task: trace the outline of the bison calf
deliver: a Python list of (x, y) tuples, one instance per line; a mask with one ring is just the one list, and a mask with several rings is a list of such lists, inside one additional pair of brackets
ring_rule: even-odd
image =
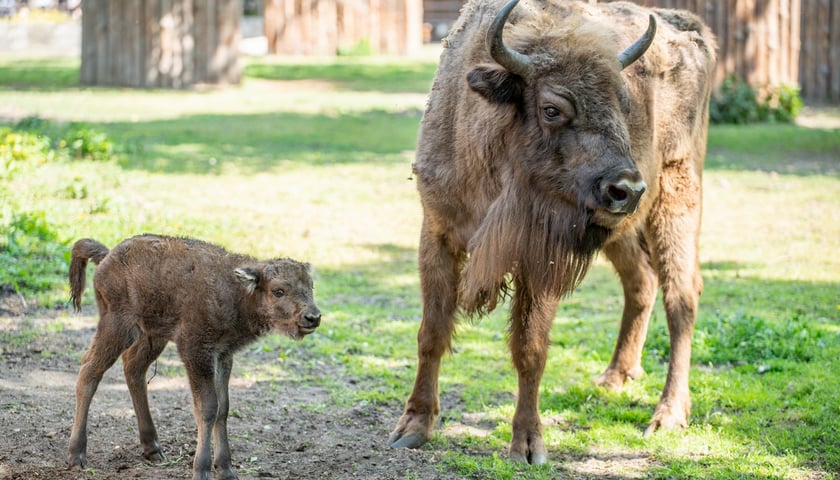
[(145, 459), (161, 462), (163, 456), (149, 409), (145, 377), (149, 366), (161, 353), (169, 340), (174, 342), (186, 368), (193, 397), (198, 438), (193, 470), (195, 479), (209, 478), (211, 467), (211, 432), (216, 446), (212, 460), (218, 478), (237, 478), (232, 466), (226, 426), (228, 411), (228, 385), (234, 352), (269, 331), (281, 332), (296, 340), (316, 330), (322, 317), (313, 300), (313, 286), (309, 265), (289, 259), (262, 261), (246, 256), (230, 253), (220, 247), (192, 239), (142, 235), (125, 240), (110, 251), (103, 245), (91, 239), (80, 239), (73, 247), (70, 269), (71, 298), (75, 309), (79, 311), (88, 259), (96, 264), (94, 286), (100, 319), (90, 347), (83, 357), (76, 388), (76, 409), (69, 447), (69, 467), (86, 468), (86, 427), (91, 400), (104, 373), (122, 353), (124, 373), (137, 418), (139, 433)]

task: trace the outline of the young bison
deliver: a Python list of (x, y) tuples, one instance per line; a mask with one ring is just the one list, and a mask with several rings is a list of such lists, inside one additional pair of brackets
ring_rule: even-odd
[(193, 479), (209, 479), (211, 468), (211, 432), (215, 443), (215, 454), (212, 461), (218, 479), (237, 478), (232, 466), (226, 426), (228, 411), (228, 385), (234, 352), (269, 331), (282, 332), (294, 339), (300, 339), (319, 327), (321, 315), (313, 300), (313, 286), (309, 265), (289, 259), (259, 261), (247, 256), (230, 253), (220, 247), (196, 240), (152, 235), (142, 235), (125, 240), (111, 250), (94, 240), (82, 239), (74, 244), (69, 274), (72, 304), (79, 311), (88, 259), (96, 264), (94, 285), (100, 320), (90, 347), (83, 357), (76, 389), (76, 409), (69, 447), (69, 467), (86, 468), (86, 427), (91, 400), (104, 373), (122, 353), (125, 376), (137, 417), (139, 434), (145, 459), (161, 462), (163, 456), (149, 409), (146, 385), (147, 369), (163, 350), (168, 340), (174, 342), (186, 368), (193, 397), (198, 436), (193, 472)]

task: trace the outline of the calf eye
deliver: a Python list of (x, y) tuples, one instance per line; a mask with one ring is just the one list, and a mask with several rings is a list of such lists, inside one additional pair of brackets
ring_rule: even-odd
[(285, 291), (283, 289), (279, 288), (274, 290), (273, 291), (274, 296), (279, 298), (284, 296), (285, 295)]

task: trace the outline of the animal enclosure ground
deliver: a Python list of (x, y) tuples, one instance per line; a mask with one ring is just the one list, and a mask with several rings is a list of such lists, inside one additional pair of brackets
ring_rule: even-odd
[[(21, 318), (4, 317), (0, 321), (0, 330), (6, 333), (20, 331), (21, 325), (43, 332), (22, 345), (3, 345), (0, 375), (0, 426), (6, 433), (0, 437), (0, 479), (115, 479), (136, 478), (181, 479), (190, 477), (195, 444), (195, 426), (192, 415), (190, 390), (171, 344), (150, 372), (149, 388), (152, 410), (167, 460), (161, 465), (151, 465), (143, 461), (130, 399), (119, 362), (105, 375), (92, 404), (88, 448), (89, 469), (83, 473), (66, 471), (67, 444), (74, 408), (73, 394), (78, 365), (78, 353), (87, 348), (96, 320), (94, 308), (86, 308), (83, 315), (68, 317), (69, 311), (47, 311)], [(279, 358), (252, 351), (242, 356), (248, 359), (235, 366), (231, 389), (232, 416), (229, 427), (235, 465), (241, 478), (316, 479), (334, 478), (387, 479), (419, 478), (440, 479), (458, 478), (435, 470), (441, 452), (387, 449), (387, 432), (400, 405), (367, 404), (337, 408), (330, 406), (331, 394), (321, 386), (309, 386), (296, 375), (311, 354), (303, 348), (296, 359), (286, 358), (290, 378), (256, 382), (242, 378), (242, 373), (257, 361), (277, 362)], [(320, 365), (306, 373), (331, 376), (327, 365)], [(62, 329), (50, 328), (62, 321)], [(352, 379), (334, 378), (350, 383)]]

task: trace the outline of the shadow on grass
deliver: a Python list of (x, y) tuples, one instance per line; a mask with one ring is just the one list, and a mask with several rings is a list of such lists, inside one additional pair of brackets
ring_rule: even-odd
[(789, 124), (778, 124), (772, 125), (758, 124), (737, 126), (727, 125), (712, 126), (709, 131), (708, 150), (705, 166), (706, 170), (755, 170), (797, 175), (817, 175), (840, 176), (840, 129), (818, 129)]
[(93, 128), (103, 131), (116, 141), (122, 168), (164, 173), (216, 174), (231, 166), (242, 173), (256, 173), (298, 163), (305, 166), (353, 163), (390, 163), (405, 160), (402, 153), (414, 150), (416, 134), (422, 112), (414, 109), (400, 112), (372, 111), (337, 115), (286, 113), (227, 115), (204, 114), (164, 120), (91, 124)]
[(428, 93), (437, 67), (437, 62), (375, 63), (360, 62), (356, 59), (344, 63), (340, 59), (333, 63), (315, 64), (276, 64), (253, 61), (244, 68), (245, 77), (273, 80), (317, 80), (331, 82), (342, 90), (357, 91), (375, 91), (391, 93)]

